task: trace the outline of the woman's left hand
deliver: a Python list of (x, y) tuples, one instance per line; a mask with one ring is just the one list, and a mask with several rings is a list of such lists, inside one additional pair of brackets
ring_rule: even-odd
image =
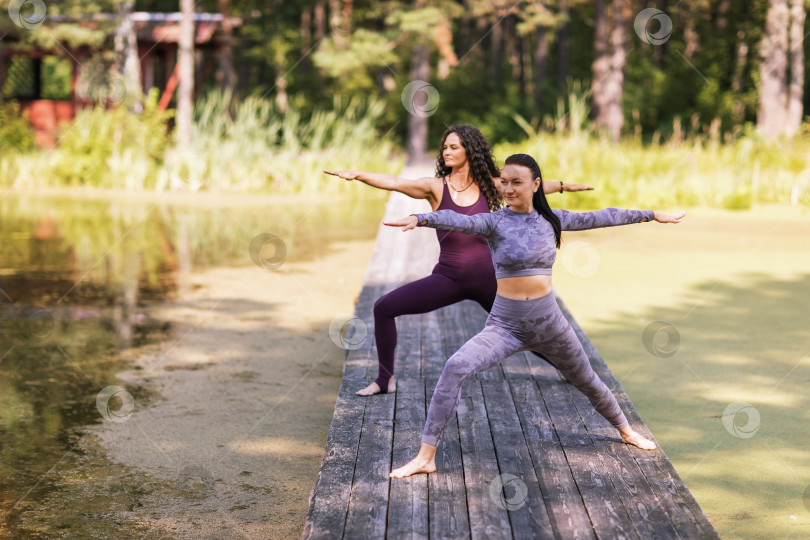
[(402, 226), (402, 231), (407, 231), (413, 229), (417, 226), (418, 220), (416, 216), (412, 215), (405, 218), (395, 221), (387, 222), (383, 222), (384, 225), (393, 227)]
[(680, 223), (686, 214), (686, 212), (682, 212), (677, 214), (667, 214), (659, 212), (654, 212), (654, 220), (660, 223)]

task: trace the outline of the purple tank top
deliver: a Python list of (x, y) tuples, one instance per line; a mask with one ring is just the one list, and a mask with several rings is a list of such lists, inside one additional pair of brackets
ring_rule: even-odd
[[(439, 263), (456, 268), (468, 268), (470, 261), (480, 265), (481, 258), (491, 263), (491, 254), (485, 237), (453, 231), (436, 230), (436, 231), (440, 247)], [(437, 210), (448, 209), (464, 215), (472, 215), (489, 212), (488, 204), (485, 196), (479, 191), (479, 197), (474, 204), (467, 206), (460, 206), (453, 202), (446, 179), (443, 179), (443, 195)]]

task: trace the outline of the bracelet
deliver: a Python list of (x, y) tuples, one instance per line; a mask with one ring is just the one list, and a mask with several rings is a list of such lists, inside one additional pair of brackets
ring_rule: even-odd
[(560, 181), (560, 189), (559, 193), (563, 193), (564, 192), (563, 188), (563, 184), (564, 185), (562, 181)]

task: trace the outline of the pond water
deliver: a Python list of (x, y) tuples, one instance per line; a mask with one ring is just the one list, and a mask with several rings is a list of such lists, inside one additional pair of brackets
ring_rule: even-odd
[[(257, 264), (270, 268), (286, 262), (313, 260), (327, 253), (335, 241), (373, 239), (383, 213), (385, 197), (332, 201), (316, 205), (287, 202), (245, 206), (177, 204), (115, 200), (82, 200), (65, 198), (6, 196), (0, 200), (0, 538), (77, 537), (84, 535), (119, 537), (140, 533), (103, 517), (112, 511), (131, 510), (141, 494), (120, 487), (137, 485), (159, 497), (162, 490), (186, 489), (182, 486), (158, 486), (121, 480), (136, 473), (109, 462), (82, 434), (85, 427), (108, 420), (128, 404), (104, 388), (121, 385), (115, 374), (127, 368), (126, 350), (166, 338), (172, 326), (149, 318), (148, 307), (184, 292), (189, 273), (209, 267)], [(140, 405), (152, 398), (146, 389), (124, 386)], [(71, 519), (59, 516), (59, 507), (72, 507)], [(75, 515), (89, 521), (86, 527), (76, 523)]]

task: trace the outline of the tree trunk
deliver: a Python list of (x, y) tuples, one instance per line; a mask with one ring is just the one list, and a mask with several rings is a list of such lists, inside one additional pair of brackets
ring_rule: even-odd
[[(668, 45), (668, 41), (665, 42), (658, 45), (653, 48), (653, 57), (657, 66), (662, 68), (663, 59), (666, 54), (666, 52)], [(668, 0), (658, 0), (657, 4), (657, 8), (664, 13), (668, 13)]]
[[(428, 118), (426, 114), (415, 114), (411, 113), (409, 117), (408, 124), (407, 149), (410, 162), (416, 162), (421, 161), (427, 158)], [(427, 81), (429, 77), (428, 51), (426, 46), (422, 44), (417, 44), (414, 46), (412, 59), (411, 81)], [(416, 95), (410, 98), (415, 99)]]
[(788, 91), (786, 81), (787, 56), (788, 48), (788, 0), (769, 0), (769, 7), (767, 13), (765, 34), (762, 39), (761, 46), (762, 61), (760, 67), (760, 77), (761, 81), (760, 100), (757, 122), (757, 129), (765, 138), (772, 139), (778, 137), (782, 132), (787, 120)]
[(746, 39), (746, 35), (743, 30), (739, 30), (737, 34), (737, 42), (735, 58), (735, 66), (732, 81), (732, 89), (734, 90), (735, 94), (741, 92), (743, 78), (747, 62), (748, 46)]
[(331, 36), (337, 50), (345, 50), (348, 45), (347, 37), (348, 35), (347, 26), (348, 22), (344, 20), (344, 16), (341, 4), (341, 0), (329, 0), (329, 18), (330, 22)]
[(725, 31), (728, 25), (728, 11), (730, 7), (730, 0), (721, 0), (717, 8), (716, 24), (716, 28), (718, 32), (722, 35)]
[(216, 80), (218, 84), (223, 91), (232, 93), (236, 84), (236, 74), (233, 61), (233, 30), (230, 22), (231, 12), (231, 0), (217, 0), (217, 6), (219, 13), (223, 15), (224, 19), (222, 25), (222, 40), (219, 42), (218, 67), (216, 75)]
[(178, 145), (186, 147), (190, 145), (193, 116), (193, 105), (192, 101), (194, 81), (194, 38), (195, 24), (193, 19), (194, 13), (194, 0), (180, 0), (180, 6), (182, 14), (178, 43), (178, 75), (179, 79), (178, 91), (177, 126)]
[(312, 19), (312, 6), (306, 6), (302, 9), (300, 27), (301, 43), (301, 47), (300, 51), (302, 56), (306, 55), (311, 47), (312, 31), (311, 33)]
[(288, 104), (287, 83), (285, 71), (285, 57), (282, 47), (276, 50), (275, 61), (275, 79), (276, 103), (278, 110), (281, 114), (285, 114), (288, 109)]
[(314, 20), (315, 40), (318, 41), (322, 40), (325, 36), (326, 32), (325, 0), (318, 0), (314, 7)]
[(699, 36), (695, 28), (695, 21), (696, 15), (693, 9), (689, 7), (687, 7), (685, 12), (684, 31), (684, 37), (685, 43), (684, 56), (691, 61), (694, 57), (699, 48)]
[(547, 64), (549, 48), (548, 27), (540, 25), (535, 31), (536, 47), (535, 51), (533, 80), (534, 84), (533, 89), (533, 102), (536, 114), (542, 118), (543, 104), (543, 87), (546, 77)]
[(786, 132), (787, 136), (793, 136), (798, 130), (801, 124), (803, 113), (804, 54), (803, 47), (805, 15), (806, 15), (802, 0), (791, 0), (790, 40), (791, 44), (790, 57), (790, 74)]
[[(3, 41), (0, 39), (0, 109), (4, 106), (4, 94), (3, 90), (5, 82), (5, 62)], [(71, 92), (74, 97), (75, 95), (75, 85)]]
[(377, 69), (376, 76), (378, 92), (378, 97), (383, 98), (390, 92), (396, 88), (396, 83), (389, 67), (381, 67)]
[[(115, 37), (116, 59), (116, 68), (123, 77), (125, 96), (106, 96), (116, 101), (124, 100), (128, 108), (138, 113), (142, 112), (143, 107), (142, 100), (142, 87), (139, 57), (137, 47), (137, 41), (131, 16), (134, 2), (130, 1), (119, 4), (119, 20)], [(116, 90), (116, 85), (112, 84), (110, 90)]]
[(513, 60), (518, 66), (518, 77), (520, 105), (522, 106), (526, 105), (527, 88), (526, 69), (524, 36), (517, 35), (516, 42), (515, 59)]
[(459, 24), (458, 42), (456, 50), (461, 57), (466, 56), (471, 42), (471, 19), (469, 15), (471, 9), (469, 5), (469, 0), (464, 1), (465, 14), (461, 18)]
[(605, 116), (607, 109), (606, 102), (606, 79), (609, 73), (610, 65), (608, 55), (607, 26), (606, 0), (594, 0), (594, 21), (595, 25), (594, 40), (594, 61), (592, 65), (592, 71), (593, 75), (592, 88), (593, 103), (592, 108), (594, 121), (597, 128), (602, 128), (607, 124)]
[(606, 100), (607, 108), (605, 117), (607, 132), (615, 142), (619, 142), (623, 121), (622, 101), (623, 97), (623, 72), (626, 61), (626, 20), (624, 10), (625, 0), (613, 0), (613, 12), (614, 24), (611, 34), (612, 58), (609, 74), (607, 78), (608, 82), (606, 86)]
[(491, 61), (492, 75), (496, 77), (500, 74), (500, 69), (502, 62), (502, 30), (499, 12), (496, 10), (494, 14), (494, 23), (490, 34), (491, 54)]
[(452, 24), (449, 17), (444, 17), (441, 22), (437, 27), (434, 37), (434, 42), (439, 53), (439, 60), (437, 68), (437, 79), (444, 79), (449, 73), (451, 67), (455, 67), (458, 63), (458, 59), (453, 49), (453, 45)]
[(562, 23), (559, 29), (557, 41), (557, 88), (559, 93), (565, 93), (567, 90), (568, 79), (570, 75), (570, 20), (568, 0), (560, 0), (560, 14), (562, 18)]

